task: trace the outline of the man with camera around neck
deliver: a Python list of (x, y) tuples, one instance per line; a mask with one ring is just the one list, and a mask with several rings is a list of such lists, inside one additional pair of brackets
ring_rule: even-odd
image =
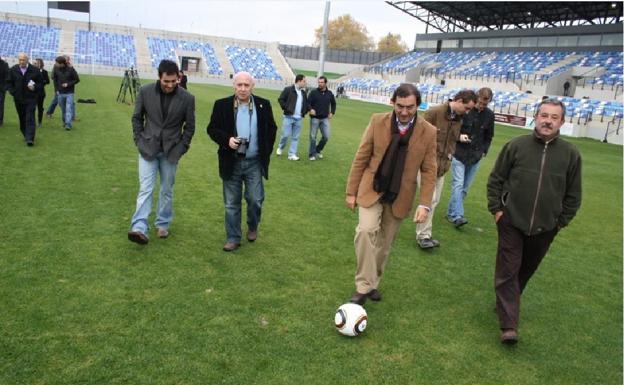
[(241, 243), (241, 213), (243, 190), (244, 184), (247, 206), (247, 240), (252, 243), (257, 239), (263, 201), (265, 196), (262, 178), (268, 179), (269, 158), (273, 150), (277, 129), (269, 100), (251, 94), (256, 83), (251, 74), (247, 72), (239, 72), (233, 76), (234, 95), (215, 101), (207, 132), (211, 139), (218, 144), (219, 172), (223, 182), (223, 195), (224, 199), (226, 242), (222, 250), (229, 252), (238, 249)]

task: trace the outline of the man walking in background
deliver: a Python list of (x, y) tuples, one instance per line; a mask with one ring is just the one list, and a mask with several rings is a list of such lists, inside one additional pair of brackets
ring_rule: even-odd
[(74, 98), (75, 86), (80, 80), (78, 75), (74, 67), (69, 65), (66, 56), (59, 56), (55, 59), (56, 65), (53, 74), (54, 87), (57, 92), (57, 97), (58, 103), (61, 109), (61, 116), (64, 128), (67, 130), (72, 130), (72, 123), (74, 116)]
[(23, 52), (18, 55), (18, 63), (10, 69), (7, 84), (8, 90), (13, 97), (20, 125), (20, 130), (25, 140), (26, 144), (30, 147), (34, 146), (36, 126), (35, 121), (35, 111), (38, 91), (43, 87), (43, 80), (40, 71), (28, 62), (28, 56)]
[(488, 209), (494, 216), (498, 232), (498, 244), (495, 273), (496, 311), (498, 315), (502, 343), (513, 344), (519, 339), (517, 331), (519, 319), (520, 298), (529, 280), (536, 270), (558, 232), (570, 223), (581, 204), (581, 157), (575, 146), (559, 137), (559, 131), (565, 119), (565, 106), (556, 99), (545, 99), (538, 108), (535, 119), (536, 124), (533, 134), (516, 137), (507, 143), (500, 152), (487, 184)]
[(374, 301), (382, 300), (378, 287), (393, 242), (403, 219), (410, 214), (417, 186), (417, 175), (421, 175), (420, 203), (415, 213), (415, 221), (419, 223), (425, 220), (429, 213), (436, 177), (435, 147), (436, 129), (417, 114), (417, 109), (421, 102), (420, 93), (413, 84), (402, 84), (395, 91), (391, 99), (393, 106), (393, 112), (373, 114), (361, 140), (349, 173), (346, 191), (346, 206), (353, 211), (359, 205), (359, 220), (354, 241), (357, 266), (355, 277), (356, 291), (349, 301), (362, 305), (369, 298)]
[(218, 144), (219, 174), (223, 182), (223, 195), (225, 210), (225, 228), (227, 240), (222, 250), (230, 252), (241, 246), (241, 214), (243, 191), (243, 184), (245, 190), (244, 195), (247, 205), (247, 241), (254, 242), (257, 238), (265, 193), (262, 178), (268, 179), (269, 163), (275, 140), (277, 128), (269, 101), (252, 94), (255, 81), (249, 72), (239, 72), (233, 77), (234, 95), (215, 101), (207, 132), (211, 139)]
[(299, 137), (302, 125), (303, 119), (308, 109), (308, 104), (306, 90), (306, 80), (304, 75), (298, 74), (295, 78), (295, 84), (284, 88), (278, 99), (278, 101), (283, 111), (283, 121), (281, 138), (276, 151), (277, 156), (281, 156), (282, 152), (285, 147), (289, 137), (291, 138), (291, 143), (288, 152), (288, 159), (296, 161), (300, 159), (297, 154)]
[(416, 235), (418, 246), (422, 249), (430, 249), (440, 245), (439, 241), (432, 238), (432, 222), (435, 209), (440, 200), (441, 195), (444, 183), (444, 176), (450, 167), (450, 161), (455, 150), (455, 146), (458, 140), (466, 140), (466, 138), (459, 138), (459, 133), (462, 122), (462, 116), (474, 107), (477, 100), (476, 94), (471, 90), (462, 90), (456, 94), (453, 99), (429, 109), (425, 113), (425, 120), (434, 125), (437, 129), (437, 178), (431, 210), (425, 221), (416, 224)]
[[(336, 101), (332, 92), (327, 87), (327, 78), (321, 75), (318, 79), (318, 88), (311, 91), (308, 99), (309, 103), (310, 123), (310, 136), (309, 159), (311, 161), (324, 158), (322, 152), (330, 136), (330, 121), (335, 114), (336, 108)], [(319, 143), (316, 142), (317, 131), (320, 127), (322, 137)]]
[(447, 211), (447, 218), (457, 229), (469, 222), (465, 219), (463, 202), (473, 181), (482, 158), (486, 156), (494, 134), (494, 113), (487, 106), (492, 99), (493, 94), (491, 88), (481, 88), (477, 93), (478, 100), (476, 106), (464, 115), (460, 135), (451, 164), (451, 173), (452, 177), (450, 198)]
[(4, 104), (6, 92), (7, 83), (9, 72), (9, 67), (7, 62), (0, 57), (0, 126), (4, 125), (3, 124), (4, 116)]
[(189, 149), (195, 128), (195, 97), (177, 85), (179, 72), (176, 62), (162, 59), (158, 68), (159, 81), (142, 86), (137, 96), (134, 112), (132, 116), (133, 137), (139, 152), (139, 175), (140, 187), (136, 203), (136, 210), (131, 221), (131, 229), (128, 234), (128, 239), (139, 244), (148, 244), (148, 217), (151, 211), (152, 196), (158, 172), (160, 175), (160, 188), (155, 222), (158, 238), (168, 238), (169, 228), (173, 218), (173, 187), (179, 160)]

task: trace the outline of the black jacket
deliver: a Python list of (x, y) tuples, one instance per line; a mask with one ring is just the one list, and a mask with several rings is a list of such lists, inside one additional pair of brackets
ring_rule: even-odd
[(0, 87), (2, 87), (2, 91), (6, 89), (6, 85), (8, 78), (9, 71), (9, 67), (7, 62), (1, 59), (0, 60)]
[(482, 158), (483, 154), (487, 154), (494, 134), (494, 124), (495, 120), (493, 111), (486, 107), (481, 113), (475, 108), (471, 110), (463, 116), (460, 134), (468, 134), (472, 142), (468, 143), (457, 142), (454, 157), (465, 165), (471, 165), (476, 163)]
[[(231, 177), (237, 157), (236, 150), (229, 147), (229, 138), (238, 136), (235, 128), (234, 105), (234, 94), (232, 96), (215, 101), (210, 121), (207, 127), (207, 132), (211, 139), (218, 144), (219, 170), (220, 178), (227, 179)], [(258, 154), (262, 168), (262, 174), (267, 180), (270, 159), (276, 136), (277, 128), (269, 100), (254, 95), (253, 100), (257, 116), (258, 148)]]
[[(278, 99), (278, 101), (283, 111), (284, 115), (289, 116), (293, 115), (297, 100), (297, 93), (294, 85), (284, 88)], [(308, 110), (308, 103), (306, 90), (302, 88), (301, 92), (303, 97), (301, 111), (301, 117), (304, 117)]]
[[(43, 80), (40, 71), (29, 63), (26, 71), (23, 76), (18, 63), (9, 70), (9, 77), (7, 83), (7, 89), (13, 97), (16, 102), (23, 102), (31, 100), (36, 100), (37, 94), (42, 87), (43, 89)], [(35, 89), (31, 91), (27, 86), (31, 79), (34, 83)]]
[(42, 76), (43, 82), (43, 87), (38, 91), (40, 96), (41, 97), (45, 98), (46, 95), (45, 90), (45, 86), (50, 83), (50, 79), (47, 70), (43, 69), (39, 69), (40, 72)]
[[(73, 67), (66, 66), (62, 68), (56, 67), (53, 71), (53, 75), (54, 87), (57, 92), (64, 94), (69, 94), (74, 93), (75, 84), (79, 83), (80, 81), (79, 77), (76, 71)], [(63, 83), (67, 83), (67, 87), (62, 87)]]
[(322, 91), (318, 88), (311, 91), (308, 98), (309, 107), (308, 110), (314, 109), (316, 114), (317, 115), (311, 117), (319, 119), (323, 119), (328, 118), (330, 111), (332, 115), (335, 114), (336, 108), (336, 103), (335, 98), (332, 92), (328, 89)]

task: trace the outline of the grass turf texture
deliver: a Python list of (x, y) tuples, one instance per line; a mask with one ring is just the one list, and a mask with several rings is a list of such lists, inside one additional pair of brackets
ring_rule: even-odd
[[(318, 72), (319, 71), (303, 70), (298, 69), (292, 71), (296, 74), (302, 74), (306, 76), (308, 83), (308, 87), (312, 87), (316, 88), (317, 84), (316, 80)], [(335, 73), (331, 72), (324, 72), (323, 74), (328, 80), (337, 79), (344, 75), (344, 74)]]
[[(560, 233), (523, 297), (519, 344), (512, 348), (500, 345), (494, 307), (493, 274), (496, 243), (495, 225), (486, 209), (485, 182), (503, 142), (526, 131), (498, 126), (489, 157), (484, 160), (465, 204), (469, 224), (458, 231), (445, 220), (450, 180), (446, 184), (434, 223), (434, 234), (442, 246), (429, 253), (416, 248), (413, 223), (404, 222), (392, 252), (382, 284), (383, 302), (367, 304), (370, 328), (359, 338), (342, 337), (332, 327), (334, 312), (352, 293), (355, 262), (352, 240), (358, 215), (344, 208), (344, 188), (351, 161), (371, 112), (390, 110), (384, 106), (340, 99), (324, 160), (306, 161), (308, 121), (304, 124), (299, 150), (302, 162), (273, 157), (258, 241), (229, 254), (220, 251), (224, 241), (222, 189), (217, 169), (216, 146), (204, 132), (215, 99), (231, 94), (231, 88), (190, 84), (190, 91), (197, 96), (197, 128), (190, 152), (180, 161), (175, 190), (175, 217), (168, 240), (157, 239), (152, 228), (149, 245), (141, 247), (125, 239), (137, 195), (137, 153), (131, 138), (130, 106), (115, 103), (120, 82), (118, 78), (84, 76), (77, 88), (78, 97), (98, 99), (96, 105), (78, 104), (79, 121), (70, 133), (61, 128), (59, 111), (38, 130), (35, 148), (26, 148), (18, 129), (12, 99), (7, 98), (5, 123), (0, 134), (0, 384), (582, 384), (622, 384), (622, 148), (587, 139), (572, 139), (584, 156), (584, 201), (573, 224)], [(271, 99), (278, 125), (282, 118), (276, 100), (278, 92), (257, 89), (257, 94)]]

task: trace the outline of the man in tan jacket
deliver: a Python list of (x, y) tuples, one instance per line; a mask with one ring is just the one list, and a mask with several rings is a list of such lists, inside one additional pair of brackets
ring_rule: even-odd
[(368, 126), (365, 131), (351, 167), (346, 190), (346, 206), (353, 210), (359, 205), (359, 220), (354, 241), (357, 264), (355, 279), (356, 290), (350, 301), (362, 305), (369, 298), (375, 301), (381, 300), (381, 295), (377, 289), (393, 241), (403, 219), (410, 215), (417, 186), (417, 177), (420, 171), (421, 179), (420, 204), (416, 211), (415, 221), (420, 222), (425, 220), (429, 213), (436, 177), (436, 129), (416, 113), (421, 100), (420, 93), (413, 84), (402, 84), (395, 91), (391, 99), (394, 108), (393, 112), (373, 114)]
[(457, 141), (468, 143), (470, 140), (467, 135), (460, 136), (460, 130), (462, 123), (462, 116), (473, 108), (477, 101), (477, 97), (474, 91), (470, 90), (462, 90), (456, 94), (453, 99), (429, 109), (425, 113), (425, 120), (434, 125), (437, 129), (437, 176), (431, 209), (425, 221), (417, 222), (416, 227), (416, 236), (419, 247), (423, 249), (429, 249), (439, 246), (439, 241), (432, 238), (432, 221), (435, 209), (440, 199), (444, 183), (444, 175), (449, 170)]

